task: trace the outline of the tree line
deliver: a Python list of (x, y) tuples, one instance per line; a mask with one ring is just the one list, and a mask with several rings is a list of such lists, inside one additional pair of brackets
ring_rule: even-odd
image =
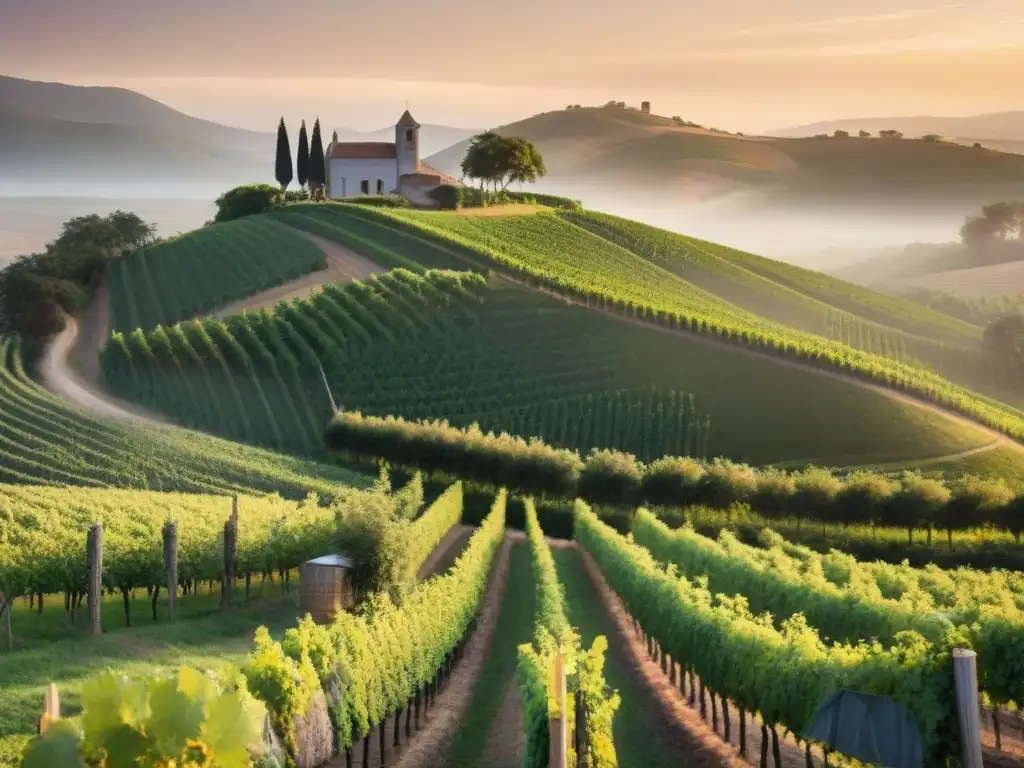
[[(306, 122), (302, 119), (294, 165), (293, 167), (288, 131), (283, 116), (278, 125), (275, 165), (275, 178), (284, 191), (295, 179), (302, 190), (308, 189), (313, 199), (321, 199), (324, 195), (326, 180), (326, 162), (319, 117), (315, 119), (311, 141), (307, 134)], [(333, 135), (333, 142), (338, 141), (337, 131)]]
[(947, 482), (907, 471), (896, 477), (877, 472), (859, 471), (844, 474), (812, 466), (794, 473), (769, 467), (759, 469), (720, 458), (712, 461), (666, 456), (646, 464), (626, 452), (594, 449), (584, 458), (578, 452), (551, 447), (538, 439), (483, 432), (476, 424), (462, 430), (442, 421), (411, 422), (395, 417), (369, 417), (353, 411), (337, 414), (324, 435), (328, 450), (351, 459), (385, 461), (392, 466), (414, 469), (550, 500), (583, 499), (596, 505), (631, 509), (642, 505), (677, 508), (699, 506), (723, 509), (742, 503), (770, 520), (794, 516), (824, 523), (886, 525), (906, 528), (911, 541), (913, 531), (945, 531), (952, 547), (952, 532), (989, 525), (1008, 532), (1019, 540), (1024, 530), (1024, 491), (1010, 487), (1004, 479), (989, 479), (966, 475)]
[(156, 238), (156, 227), (133, 213), (117, 210), (105, 216), (94, 214), (72, 218), (64, 223), (57, 238), (46, 245), (43, 253), (21, 255), (0, 271), (0, 333), (18, 333), (30, 345), (42, 341), (64, 329), (64, 315), (75, 315), (87, 302), (104, 274), (109, 263), (154, 242)]

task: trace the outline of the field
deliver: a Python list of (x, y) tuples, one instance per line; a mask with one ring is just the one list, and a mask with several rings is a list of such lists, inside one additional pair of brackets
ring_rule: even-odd
[[(915, 365), (929, 351), (965, 350), (977, 343), (981, 328), (929, 308), (730, 249), (593, 213), (564, 214), (535, 205), (470, 215), (306, 203), (187, 234), (117, 263), (109, 279), (110, 338), (100, 357), (103, 388), (174, 425), (108, 420), (51, 394), (31, 379), (17, 338), (0, 341), (0, 452), (0, 680), (0, 766), (13, 765), (34, 730), (46, 683), (58, 682), (68, 716), (88, 730), (102, 724), (86, 681), (107, 666), (148, 677), (178, 663), (230, 673), (265, 710), (283, 764), (540, 767), (547, 764), (552, 671), (565, 664), (567, 732), (581, 719), (579, 744), (601, 766), (742, 765), (738, 752), (776, 751), (776, 766), (822, 765), (821, 745), (802, 741), (820, 701), (839, 688), (890, 695), (915, 715), (930, 766), (960, 753), (949, 654), (954, 643), (975, 648), (985, 703), (1001, 709), (1024, 700), (1024, 679), (1013, 660), (1024, 637), (1024, 585), (1019, 572), (981, 569), (1021, 562), (1015, 518), (1024, 471), (1024, 414)], [(322, 626), (298, 616), (299, 565), (331, 551), (351, 555), (355, 609)], [(87, 636), (87, 530), (104, 524), (100, 637)], [(308, 277), (334, 247), (361, 265), (338, 285)], [(875, 467), (894, 474), (783, 472), (767, 466)], [(478, 426), (496, 436), (382, 419), (389, 416)], [(894, 470), (985, 474), (941, 483)], [(177, 566), (174, 624), (169, 616), (167, 546)], [(657, 497), (662, 519), (696, 527), (672, 529), (640, 506)], [(386, 458), (376, 483), (358, 468)], [(576, 476), (564, 488), (546, 458)], [(1006, 734), (1003, 757), (1022, 746)]]
[(187, 319), (314, 271), (327, 268), (327, 261), (323, 252), (307, 239), (270, 220), (245, 219), (200, 229), (147, 248), (119, 262), (110, 271), (112, 329), (127, 333), (137, 328), (147, 329)]
[(1024, 293), (1024, 262), (1016, 261), (988, 266), (965, 269), (952, 270), (898, 280), (892, 287), (898, 290), (924, 289), (943, 292), (966, 298), (983, 297), (996, 297), (1006, 294), (1015, 294)]

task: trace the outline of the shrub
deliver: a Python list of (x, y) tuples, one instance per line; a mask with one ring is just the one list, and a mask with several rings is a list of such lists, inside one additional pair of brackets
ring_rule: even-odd
[(407, 198), (397, 194), (391, 194), (389, 195), (367, 195), (350, 198), (346, 198), (344, 202), (374, 207), (391, 208), (412, 208), (411, 204)]
[(621, 506), (628, 506), (634, 504), (642, 483), (643, 471), (635, 456), (618, 451), (593, 449), (587, 457), (579, 482), (579, 493), (586, 500), (595, 504)]
[(458, 186), (447, 184), (443, 184), (431, 190), (430, 194), (432, 198), (438, 202), (441, 210), (456, 210), (462, 205), (463, 195), (463, 188)]
[(229, 190), (216, 199), (218, 210), (213, 222), (219, 223), (265, 212), (286, 200), (285, 193), (278, 186), (269, 184), (252, 184), (239, 186)]
[(584, 206), (581, 201), (563, 196), (531, 192), (507, 192), (508, 196), (514, 201), (518, 202), (535, 203), (546, 206), (560, 209), (577, 211), (582, 210)]

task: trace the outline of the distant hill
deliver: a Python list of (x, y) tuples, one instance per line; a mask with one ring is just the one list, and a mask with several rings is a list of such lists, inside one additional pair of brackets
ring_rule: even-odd
[(884, 118), (874, 117), (826, 121), (768, 131), (766, 135), (784, 137), (800, 137), (833, 132), (838, 129), (855, 133), (861, 129), (875, 134), (880, 130), (892, 129), (902, 131), (907, 137), (919, 137), (930, 133), (948, 137), (982, 137), (975, 140), (984, 144), (985, 139), (1015, 142), (1024, 142), (1024, 111), (1012, 111), (965, 117), (911, 116)]
[[(675, 123), (672, 119), (621, 108), (599, 107), (547, 112), (496, 129), (499, 133), (519, 135), (533, 142), (543, 154), (549, 173), (547, 185), (594, 187), (613, 184), (620, 190), (663, 198), (668, 194), (681, 200), (705, 200), (730, 194), (756, 192), (754, 203), (848, 204), (855, 201), (872, 204), (895, 202), (919, 206), (941, 202), (960, 205), (977, 204), (1008, 196), (1024, 196), (1024, 156), (956, 145), (915, 140), (803, 139), (740, 135)], [(445, 172), (456, 173), (468, 143), (464, 141), (427, 158), (427, 162)]]
[(140, 94), (121, 88), (72, 86), (0, 76), (0, 193), (5, 194), (109, 194), (117, 189), (147, 187), (155, 192), (168, 188), (201, 187), (204, 195), (227, 184), (271, 178), (274, 135), (229, 127), (187, 115)]

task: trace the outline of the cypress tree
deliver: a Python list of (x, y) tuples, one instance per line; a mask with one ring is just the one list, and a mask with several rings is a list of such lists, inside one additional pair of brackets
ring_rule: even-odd
[(293, 170), (289, 140), (285, 123), (282, 116), (278, 127), (277, 146), (275, 169), (275, 178), (283, 189), (287, 189), (293, 178)]
[(298, 145), (296, 167), (296, 177), (301, 187), (305, 188), (309, 179), (309, 143), (304, 119), (301, 125)]
[(325, 183), (326, 175), (324, 152), (319, 117), (315, 120), (309, 152), (309, 159), (308, 178), (310, 189), (321, 189)]

